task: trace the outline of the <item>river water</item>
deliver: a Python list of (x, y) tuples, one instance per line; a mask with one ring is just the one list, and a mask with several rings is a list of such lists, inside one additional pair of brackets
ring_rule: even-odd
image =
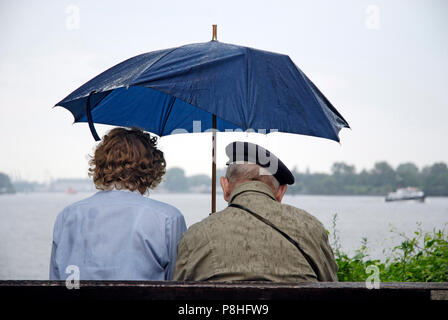
[[(338, 232), (342, 249), (349, 253), (353, 253), (355, 249), (359, 248), (363, 237), (367, 238), (370, 257), (383, 259), (395, 245), (399, 244), (401, 239), (397, 233), (392, 233), (391, 229), (411, 236), (420, 222), (423, 230), (430, 231), (434, 228), (443, 228), (448, 222), (448, 198), (428, 198), (425, 203), (409, 202), (386, 203), (382, 197), (342, 196), (311, 196), (298, 195), (294, 196), (285, 196), (283, 202), (304, 209), (319, 219), (328, 230), (332, 230), (332, 217), (338, 215), (336, 228)], [(26, 194), (0, 195), (0, 279), (48, 279), (48, 271), (51, 248), (53, 224), (58, 213), (66, 206), (91, 194), (81, 193), (73, 195), (61, 193), (30, 193)], [(188, 226), (205, 218), (210, 211), (210, 196), (206, 194), (153, 194), (152, 198), (175, 205), (184, 215)], [(225, 201), (218, 194), (217, 205), (218, 210), (226, 206)]]

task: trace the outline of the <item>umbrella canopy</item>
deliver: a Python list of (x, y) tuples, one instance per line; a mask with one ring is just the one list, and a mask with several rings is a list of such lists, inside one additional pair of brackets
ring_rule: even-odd
[[(96, 123), (125, 126), (137, 126), (161, 136), (177, 132), (197, 132), (212, 128), (212, 114), (217, 116), (217, 130), (236, 129), (266, 130), (267, 133), (274, 129), (279, 131), (320, 137), (339, 141), (338, 133), (342, 127), (348, 127), (348, 123), (300, 69), (285, 55), (214, 41), (187, 45), (180, 47), (146, 53), (129, 59), (111, 68), (89, 81), (57, 104), (68, 109), (73, 114), (75, 122), (87, 122), (89, 117), (87, 107), (89, 99), (92, 121)], [(201, 121), (200, 129), (193, 126), (194, 121)]]

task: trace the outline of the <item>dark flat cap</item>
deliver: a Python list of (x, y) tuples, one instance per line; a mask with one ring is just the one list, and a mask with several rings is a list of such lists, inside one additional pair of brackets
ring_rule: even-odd
[(228, 165), (232, 163), (251, 163), (256, 164), (266, 169), (269, 173), (273, 175), (281, 185), (289, 184), (290, 185), (294, 183), (294, 177), (291, 172), (282, 161), (269, 151), (258, 145), (248, 142), (235, 141), (226, 146), (226, 153), (230, 160), (226, 164)]

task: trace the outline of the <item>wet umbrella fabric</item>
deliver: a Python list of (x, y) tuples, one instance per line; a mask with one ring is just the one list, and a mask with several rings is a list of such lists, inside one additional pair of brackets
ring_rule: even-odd
[(216, 129), (220, 131), (240, 129), (244, 130), (251, 129), (262, 132), (279, 131), (314, 136), (339, 141), (338, 134), (341, 128), (349, 126), (342, 116), (299, 68), (285, 55), (214, 41), (187, 45), (180, 47), (146, 53), (129, 59), (105, 71), (79, 88), (57, 104), (68, 109), (73, 115), (76, 122), (87, 122), (91, 116), (91, 129), (94, 134), (93, 122), (98, 123), (123, 126), (136, 126), (160, 136), (184, 132), (202, 132), (212, 128), (212, 115), (216, 115)]

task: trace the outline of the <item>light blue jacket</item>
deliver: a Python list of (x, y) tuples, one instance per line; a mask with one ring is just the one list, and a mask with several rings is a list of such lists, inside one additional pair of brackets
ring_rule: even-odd
[(65, 280), (71, 271), (66, 269), (71, 265), (75, 265), (79, 270), (80, 280), (172, 280), (177, 254), (177, 244), (186, 227), (184, 217), (175, 207), (143, 196), (136, 192), (112, 190), (114, 191), (101, 191), (86, 199), (82, 200), (67, 207), (58, 215), (54, 226), (53, 243), (50, 266), (50, 280)]

